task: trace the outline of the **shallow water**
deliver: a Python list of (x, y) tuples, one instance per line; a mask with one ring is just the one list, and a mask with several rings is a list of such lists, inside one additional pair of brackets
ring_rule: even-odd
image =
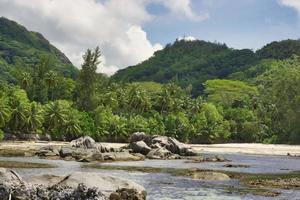
[[(128, 172), (120, 170), (108, 170), (81, 168), (82, 163), (72, 161), (54, 160), (43, 160), (36, 158), (12, 157), (0, 157), (0, 160), (7, 160), (29, 162), (48, 163), (57, 165), (59, 168), (41, 169), (14, 169), (25, 179), (34, 174), (44, 173), (67, 174), (73, 171), (89, 171), (103, 173), (131, 180), (144, 186), (148, 193), (147, 199), (152, 200), (237, 200), (241, 199), (250, 200), (261, 200), (265, 199), (276, 200), (300, 200), (300, 191), (284, 191), (281, 196), (274, 198), (269, 198), (250, 195), (241, 196), (237, 194), (229, 194), (221, 185), (237, 185), (238, 181), (234, 180), (227, 182), (205, 182), (197, 180), (193, 180), (185, 177), (178, 177), (163, 173)], [(281, 156), (258, 156), (254, 155), (228, 154), (222, 156), (233, 161), (230, 163), (250, 165), (250, 168), (225, 168), (221, 167), (226, 163), (185, 163), (185, 160), (162, 161), (160, 160), (150, 160), (134, 162), (122, 162), (108, 163), (108, 165), (137, 166), (176, 168), (193, 168), (230, 170), (239, 172), (260, 173), (282, 173), (292, 171), (300, 171), (300, 159)]]
[[(131, 166), (146, 167), (171, 168), (196, 168), (205, 169), (220, 170), (237, 172), (252, 173), (264, 173), (286, 173), (294, 171), (300, 171), (300, 158), (295, 157), (281, 156), (270, 156), (258, 155), (236, 154), (224, 154), (221, 156), (231, 161), (232, 162), (213, 162), (191, 163), (186, 160), (175, 160), (171, 161), (165, 160), (149, 160), (134, 162), (122, 162), (106, 163), (109, 165)], [(227, 163), (245, 165), (250, 166), (247, 168), (234, 168), (222, 167)], [(215, 156), (212, 154), (204, 154), (204, 156), (211, 157)]]

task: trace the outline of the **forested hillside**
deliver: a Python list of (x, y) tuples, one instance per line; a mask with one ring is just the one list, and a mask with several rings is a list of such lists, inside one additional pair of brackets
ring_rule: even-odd
[(77, 72), (65, 56), (38, 34), (26, 31), (26, 29), (2, 17), (1, 22), (1, 72), (2, 78), (0, 82), (0, 138), (6, 133), (15, 135), (28, 134), (48, 134), (55, 140), (71, 140), (83, 135), (90, 135), (98, 141), (109, 141), (126, 142), (134, 132), (144, 132), (150, 135), (158, 134), (174, 137), (182, 141), (194, 143), (251, 142), (276, 143), (291, 143), (300, 144), (300, 103), (300, 70), (299, 41), (292, 40), (270, 43), (255, 53), (250, 50), (233, 50), (224, 45), (200, 41), (178, 41), (155, 53), (153, 57), (136, 66), (121, 70), (112, 79), (96, 72), (102, 59), (100, 49), (87, 50), (83, 57), (82, 68)]
[(27, 71), (33, 68), (39, 61), (42, 56), (47, 56), (51, 57), (53, 64), (53, 70), (57, 72), (62, 75), (69, 77), (75, 77), (77, 72), (76, 68), (72, 64), (69, 60), (63, 53), (53, 46), (39, 33), (29, 31), (24, 27), (11, 20), (2, 17), (0, 20), (0, 79), (9, 81), (10, 82), (14, 82), (16, 81), (12, 74), (17, 67), (21, 70)]
[(193, 41), (178, 40), (172, 44), (167, 45), (164, 49), (155, 53), (153, 57), (135, 66), (131, 66), (117, 72), (112, 78), (118, 81), (128, 82), (139, 81), (153, 81), (161, 83), (167, 83), (172, 80), (177, 82), (183, 88), (192, 85), (194, 94), (200, 94), (203, 90), (203, 84), (206, 80), (215, 79), (238, 79), (242, 80), (255, 77), (265, 71), (267, 67), (263, 66), (267, 58), (271, 63), (270, 59), (283, 59), (290, 58), (293, 54), (300, 55), (300, 40), (287, 40), (279, 42), (272, 42), (256, 52), (248, 49), (238, 50), (229, 48), (224, 44), (212, 43), (198, 40)]

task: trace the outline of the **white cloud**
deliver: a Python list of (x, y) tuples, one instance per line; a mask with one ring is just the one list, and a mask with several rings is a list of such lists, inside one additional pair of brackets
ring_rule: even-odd
[(103, 61), (98, 71), (111, 74), (121, 68), (136, 64), (152, 56), (155, 51), (163, 47), (159, 44), (153, 44), (148, 40), (146, 32), (141, 28), (145, 23), (150, 21), (156, 16), (151, 16), (146, 9), (147, 5), (154, 3), (158, 3), (165, 6), (171, 14), (184, 17), (188, 19), (197, 21), (205, 19), (208, 16), (195, 14), (191, 8), (190, 0), (25, 0), (0, 0), (0, 15), (7, 17), (24, 25), (29, 29), (40, 32), (56, 46), (66, 54), (76, 66), (80, 66), (82, 61), (81, 57), (84, 51), (88, 48), (93, 48), (99, 45), (103, 55)]
[(279, 0), (280, 3), (285, 6), (291, 7), (297, 10), (300, 16), (300, 1), (298, 0)]
[(205, 20), (209, 18), (209, 14), (206, 12), (199, 14), (197, 14), (192, 10), (191, 5), (191, 1), (189, 0), (152, 0), (152, 1), (163, 4), (166, 8), (167, 7), (174, 16), (182, 16), (194, 21), (201, 21)]

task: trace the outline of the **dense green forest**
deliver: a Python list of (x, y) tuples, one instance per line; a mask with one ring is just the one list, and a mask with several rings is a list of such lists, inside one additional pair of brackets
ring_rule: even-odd
[(114, 80), (123, 82), (146, 81), (152, 81), (160, 83), (167, 83), (173, 80), (177, 82), (181, 87), (185, 88), (192, 84), (193, 88), (192, 94), (196, 95), (203, 94), (204, 89), (203, 84), (206, 81), (212, 79), (221, 79), (244, 80), (254, 78), (267, 70), (269, 66), (264, 63), (270, 62), (274, 59), (285, 59), (289, 58), (293, 55), (300, 55), (300, 40), (287, 40), (278, 42), (274, 42), (267, 45), (255, 52), (249, 49), (236, 50), (228, 47), (224, 44), (207, 42), (198, 40), (194, 41), (177, 40), (173, 44), (169, 44), (162, 50), (158, 51), (149, 59), (135, 66), (131, 66), (117, 72), (113, 77)]
[(102, 57), (99, 48), (85, 51), (81, 70), (77, 71), (57, 49), (47, 42), (48, 50), (39, 42), (46, 41), (40, 34), (30, 32), (16, 23), (1, 18), (0, 26), (7, 27), (0, 29), (1, 36), (0, 53), (1, 80), (0, 85), (0, 136), (5, 133), (16, 134), (50, 134), (54, 140), (70, 140), (83, 135), (89, 135), (99, 141), (127, 141), (132, 133), (140, 131), (153, 135), (157, 134), (175, 137), (182, 141), (194, 143), (245, 142), (284, 143), (300, 143), (300, 70), (299, 41), (288, 40), (269, 44), (258, 51), (231, 49), (224, 45), (200, 41), (178, 41), (155, 54), (152, 58), (135, 67), (130, 67), (117, 73), (114, 77), (110, 78), (95, 72)]
[(74, 78), (79, 71), (76, 69), (65, 55), (52, 45), (39, 33), (29, 31), (24, 27), (11, 20), (1, 17), (0, 20), (0, 79), (5, 80), (12, 83), (17, 83), (14, 74), (13, 76), (14, 71), (34, 71), (34, 68), (39, 61), (41, 56), (46, 56), (52, 59), (52, 70), (62, 75), (72, 78)]

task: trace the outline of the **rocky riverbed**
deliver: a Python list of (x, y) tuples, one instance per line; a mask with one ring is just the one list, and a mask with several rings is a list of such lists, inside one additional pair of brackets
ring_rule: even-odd
[[(148, 192), (147, 199), (207, 199), (245, 199), (249, 200), (272, 199), (276, 200), (287, 199), (298, 200), (300, 180), (300, 161), (299, 157), (290, 155), (280, 156), (272, 156), (219, 153), (218, 156), (210, 153), (206, 154), (196, 150), (171, 138), (159, 136), (148, 137), (138, 132), (131, 139), (130, 144), (116, 144), (96, 143), (90, 138), (80, 138), (70, 143), (55, 142), (49, 143), (36, 143), (35, 142), (0, 144), (0, 155), (13, 157), (0, 157), (0, 167), (11, 168), (15, 172), (7, 171), (22, 177), (24, 184), (29, 186), (34, 195), (40, 195), (39, 190), (48, 197), (58, 195), (73, 197), (79, 200), (78, 195), (86, 199), (92, 199), (89, 195), (94, 194), (96, 199), (123, 199), (129, 199), (135, 196), (141, 199), (145, 198), (143, 191), (137, 188), (119, 187), (123, 183), (119, 178), (125, 181), (130, 180), (141, 185)], [(107, 177), (112, 176), (120, 185), (107, 192), (96, 183), (82, 177)], [(76, 179), (75, 184), (60, 186), (61, 180), (71, 180), (75, 177), (81, 177)], [(13, 188), (5, 188), (1, 191), (8, 191), (12, 194)], [(110, 184), (110, 181), (98, 181)], [(46, 182), (50, 178), (51, 182)]]

